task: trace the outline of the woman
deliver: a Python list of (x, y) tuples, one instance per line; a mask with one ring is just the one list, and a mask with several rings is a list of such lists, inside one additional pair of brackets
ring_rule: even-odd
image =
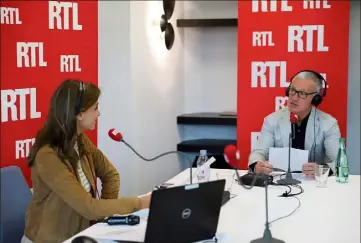
[[(95, 129), (97, 119), (99, 115), (98, 106), (98, 99), (100, 95), (100, 90), (92, 84), (74, 80), (66, 80), (57, 88), (52, 97), (47, 119), (45, 124), (37, 134), (35, 143), (30, 151), (28, 162), (32, 172), (33, 197), (27, 209), (26, 216), (25, 234), (21, 242), (52, 243), (58, 243), (68, 239), (91, 225), (91, 221), (100, 220), (114, 214), (126, 214), (149, 207), (151, 194), (135, 198), (118, 198), (119, 184), (119, 174), (115, 168), (101, 152), (97, 149), (83, 132)], [(102, 184), (101, 199), (96, 188), (96, 178), (100, 178)]]

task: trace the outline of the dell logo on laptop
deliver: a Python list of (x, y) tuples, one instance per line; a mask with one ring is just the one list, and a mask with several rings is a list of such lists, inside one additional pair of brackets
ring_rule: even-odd
[(187, 208), (183, 210), (182, 213), (182, 218), (184, 219), (188, 219), (189, 218), (191, 214), (191, 210), (188, 208)]

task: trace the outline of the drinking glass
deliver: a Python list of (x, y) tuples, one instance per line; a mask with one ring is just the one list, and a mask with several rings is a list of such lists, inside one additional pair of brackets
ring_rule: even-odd
[(315, 174), (316, 186), (318, 187), (325, 188), (327, 186), (327, 182), (329, 174), (330, 168), (328, 166), (322, 165), (317, 165), (314, 169)]
[(225, 171), (221, 172), (217, 172), (216, 175), (219, 180), (224, 179), (225, 179), (225, 191), (230, 191), (232, 186), (235, 179), (235, 172), (233, 171)]

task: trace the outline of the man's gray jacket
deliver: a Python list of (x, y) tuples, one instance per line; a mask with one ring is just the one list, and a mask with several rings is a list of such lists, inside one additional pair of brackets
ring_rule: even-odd
[[(335, 162), (337, 157), (340, 134), (340, 130), (336, 119), (330, 115), (317, 109), (313, 108), (309, 117), (307, 124), (305, 138), (305, 145), (304, 149), (309, 151), (309, 161), (305, 161), (305, 163), (310, 162), (315, 162), (319, 164), (328, 164), (333, 172), (335, 172)], [(284, 108), (267, 116), (264, 120), (260, 135), (252, 152), (249, 157), (249, 165), (259, 161), (267, 161), (269, 156), (269, 147), (289, 147), (289, 135), (291, 131), (290, 114), (289, 108)]]

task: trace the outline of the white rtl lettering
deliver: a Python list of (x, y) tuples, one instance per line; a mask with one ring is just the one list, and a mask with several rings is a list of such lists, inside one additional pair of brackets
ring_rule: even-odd
[(286, 0), (282, 0), (281, 3), (281, 11), (284, 12), (291, 12), (293, 10), (292, 6), (290, 6), (288, 5), (288, 1)]
[(22, 21), (20, 19), (19, 9), (18, 8), (6, 7), (0, 7), (0, 14), (1, 24), (14, 24), (18, 25), (22, 24)]
[[(47, 63), (44, 59), (44, 46), (43, 42), (17, 42), (17, 67), (46, 67)], [(29, 50), (30, 48), (30, 52), (29, 54)], [(37, 59), (38, 57), (38, 61), (37, 63)]]
[(262, 47), (270, 46), (274, 46), (274, 42), (272, 40), (272, 31), (262, 31), (260, 32), (253, 32), (253, 40), (252, 44), (254, 47), (257, 46), (264, 46)]
[(30, 118), (32, 119), (41, 118), (41, 112), (37, 111), (37, 101), (36, 88), (30, 88)]
[(279, 11), (278, 7), (279, 9), (278, 3), (282, 2), (281, 3), (281, 6), (280, 11), (283, 12), (287, 12), (292, 11), (293, 7), (288, 5), (288, 0), (277, 1), (273, 0), (252, 0), (252, 12), (259, 12), (259, 7), (261, 4), (261, 12), (275, 12)]
[(60, 71), (63, 72), (81, 72), (81, 68), (79, 66), (79, 55), (61, 55), (60, 58)]
[[(264, 88), (265, 87), (276, 87), (276, 72), (279, 67), (279, 74), (280, 86), (283, 87), (288, 87), (289, 83), (286, 80), (286, 62), (284, 61), (267, 61), (265, 62), (252, 62), (251, 67), (252, 76), (251, 79), (251, 87), (256, 88), (254, 87), (258, 87), (258, 82), (260, 82), (260, 87)], [(266, 75), (266, 71), (268, 71), (268, 78)], [(266, 84), (268, 83), (269, 85)]]
[(324, 25), (304, 25), (302, 26), (289, 26), (288, 31), (288, 52), (294, 52), (295, 47), (295, 43), (296, 43), (298, 52), (304, 52), (304, 42), (302, 38), (304, 34), (305, 31), (306, 33), (306, 52), (312, 52), (314, 43), (313, 31), (317, 31), (317, 51), (320, 52), (325, 52), (329, 51), (329, 47), (324, 45)]
[[(303, 3), (303, 9), (330, 9), (331, 7), (331, 5), (329, 5), (327, 0), (304, 0)], [(322, 1), (322, 6), (321, 4)]]
[(251, 151), (253, 151), (256, 147), (257, 142), (259, 138), (259, 136), (262, 134), (259, 132), (251, 132)]
[(275, 111), (281, 110), (282, 109), (286, 107), (287, 107), (287, 105), (288, 97), (277, 96), (275, 99)]
[[(41, 117), (41, 112), (37, 112), (36, 101), (36, 88), (28, 88), (24, 89), (6, 90), (1, 90), (1, 122), (9, 122), (9, 117), (8, 115), (10, 110), (11, 117), (11, 121), (24, 120), (26, 119), (27, 111), (26, 113), (27, 101), (26, 97), (30, 95), (30, 119), (35, 119)], [(18, 112), (18, 109), (16, 105), (17, 98), (19, 98), (19, 108), (20, 112)], [(20, 113), (19, 118), (17, 113)]]
[(30, 155), (29, 154), (31, 147), (35, 142), (35, 138), (30, 139), (20, 140), (15, 141), (15, 155), (16, 159), (25, 158), (26, 158)]
[[(49, 1), (48, 9), (49, 13), (49, 29), (69, 30), (69, 25), (70, 19), (69, 14), (69, 10), (72, 9), (72, 30), (82, 30), (82, 26), (79, 22), (78, 15), (78, 3), (67, 2)], [(61, 15), (61, 14), (63, 11), (63, 19)], [(56, 22), (56, 29), (55, 26), (55, 20)]]

